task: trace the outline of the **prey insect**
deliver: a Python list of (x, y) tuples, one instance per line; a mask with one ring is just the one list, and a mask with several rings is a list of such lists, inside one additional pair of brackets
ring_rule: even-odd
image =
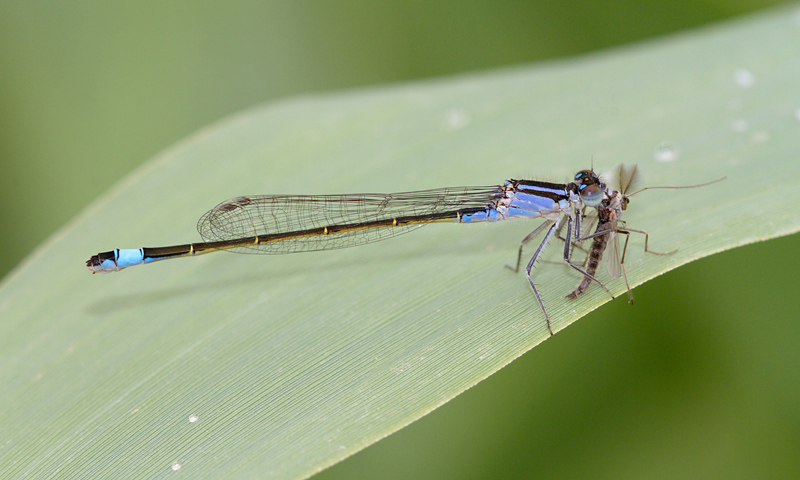
[[(724, 178), (701, 184), (688, 186), (667, 186), (647, 187), (627, 193), (639, 180), (640, 172), (637, 165), (627, 166), (619, 164), (610, 172), (609, 177), (616, 180), (616, 190), (608, 189), (604, 194), (602, 201), (596, 206), (597, 220), (596, 232), (576, 239), (576, 246), (587, 239), (592, 241), (585, 263), (586, 274), (577, 287), (566, 298), (574, 299), (586, 291), (592, 282), (598, 283), (608, 292), (608, 288), (595, 278), (599, 265), (605, 253), (606, 268), (612, 278), (624, 277), (630, 304), (634, 301), (625, 266), (625, 257), (631, 233), (639, 233), (645, 236), (644, 252), (656, 255), (671, 255), (678, 251), (658, 252), (648, 249), (649, 235), (646, 231), (628, 227), (621, 218), (622, 212), (626, 210), (632, 196), (648, 189), (677, 189), (702, 187), (724, 180)], [(620, 255), (619, 238), (623, 234), (625, 239)]]

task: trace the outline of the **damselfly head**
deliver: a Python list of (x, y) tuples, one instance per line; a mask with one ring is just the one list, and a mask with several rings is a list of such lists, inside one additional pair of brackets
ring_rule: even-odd
[(606, 190), (606, 186), (600, 179), (596, 173), (592, 170), (582, 170), (576, 174), (573, 182), (577, 187), (578, 193), (583, 203), (589, 207), (596, 207), (603, 201), (603, 195)]

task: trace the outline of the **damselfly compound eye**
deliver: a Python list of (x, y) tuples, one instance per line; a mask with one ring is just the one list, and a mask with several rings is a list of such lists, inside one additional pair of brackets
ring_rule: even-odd
[(586, 206), (590, 207), (594, 207), (598, 206), (601, 202), (603, 197), (603, 190), (600, 185), (596, 184), (582, 186), (580, 190), (580, 194), (581, 200)]

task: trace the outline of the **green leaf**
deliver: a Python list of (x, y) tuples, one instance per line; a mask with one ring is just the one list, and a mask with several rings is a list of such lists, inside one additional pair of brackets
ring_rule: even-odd
[[(149, 162), (37, 249), (0, 287), (0, 432), (0, 477), (139, 478), (166, 476), (179, 467), (193, 478), (297, 478), (311, 475), (423, 416), (549, 337), (541, 314), (524, 277), (503, 267), (514, 260), (519, 240), (539, 223), (521, 221), (479, 225), (434, 224), (407, 236), (354, 249), (285, 256), (212, 255), (133, 268), (112, 275), (90, 276), (82, 262), (100, 250), (197, 241), (194, 219), (223, 199), (243, 194), (384, 192), (499, 183), (510, 177), (564, 181), (592, 163), (601, 171), (621, 161), (640, 164), (646, 185), (689, 185), (727, 176), (726, 182), (692, 190), (653, 190), (636, 195), (624, 217), (630, 227), (648, 230), (652, 250), (679, 250), (669, 257), (644, 254), (642, 238), (633, 237), (625, 261), (632, 286), (692, 260), (737, 246), (798, 231), (797, 188), (775, 189), (800, 182), (796, 156), (800, 148), (800, 64), (796, 60), (800, 26), (792, 12), (784, 11), (705, 31), (571, 61), (320, 97), (305, 97), (249, 110), (195, 135)], [(544, 263), (534, 272), (555, 327), (560, 330), (610, 299), (595, 285), (575, 302), (563, 298), (581, 279), (562, 265)], [(624, 293), (624, 283), (601, 272), (600, 276), (614, 293)], [(549, 258), (557, 261), (560, 248), (550, 246)]]

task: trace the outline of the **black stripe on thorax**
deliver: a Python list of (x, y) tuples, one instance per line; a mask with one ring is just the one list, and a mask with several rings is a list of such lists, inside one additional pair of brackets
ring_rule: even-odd
[(570, 184), (563, 184), (537, 181), (533, 180), (510, 180), (516, 184), (516, 189), (520, 192), (552, 199), (554, 202), (569, 199), (568, 190)]

